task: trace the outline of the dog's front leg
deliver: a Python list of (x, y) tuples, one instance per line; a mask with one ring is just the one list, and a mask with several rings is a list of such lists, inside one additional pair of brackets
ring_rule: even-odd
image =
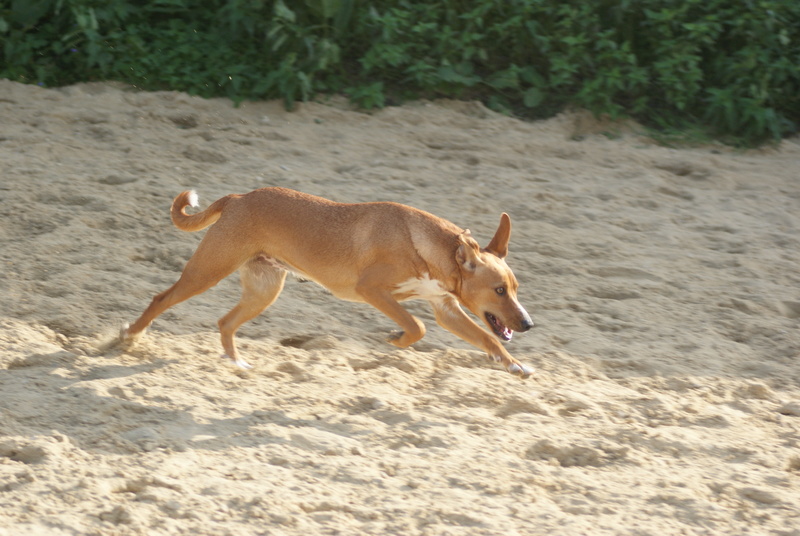
[(356, 286), (356, 290), (363, 300), (380, 311), (399, 325), (402, 331), (393, 332), (386, 341), (401, 348), (405, 348), (418, 341), (425, 335), (426, 330), (424, 324), (418, 319), (412, 315), (395, 300), (390, 290), (381, 285), (387, 278), (387, 271), (391, 272), (392, 267), (385, 265), (376, 265), (365, 271)]
[(470, 318), (461, 308), (456, 299), (448, 296), (431, 302), (435, 315), (438, 324), (465, 341), (487, 352), (490, 358), (502, 364), (508, 372), (519, 376), (524, 379), (532, 375), (534, 371), (531, 367), (525, 365), (513, 358), (497, 339)]

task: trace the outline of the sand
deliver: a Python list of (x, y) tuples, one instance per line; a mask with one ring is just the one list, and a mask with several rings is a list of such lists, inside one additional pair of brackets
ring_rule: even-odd
[[(495, 114), (476, 103), (420, 102), (367, 114), (350, 109), (342, 100), (303, 104), (289, 113), (277, 102), (232, 104), (169, 92), (146, 93), (112, 83), (45, 89), (0, 81), (0, 535), (538, 535), (800, 534), (800, 143), (795, 139), (759, 151), (737, 152), (717, 145), (677, 150), (655, 145), (632, 124), (613, 124), (577, 111), (532, 124)], [(223, 195), (274, 184), (342, 201), (392, 200), (427, 210), (468, 229), (486, 245), (505, 210), (514, 222), (508, 262), (521, 282), (520, 298), (538, 326), (507, 344), (512, 355), (538, 369), (535, 377), (521, 382), (436, 325), (426, 303), (409, 302), (409, 309), (428, 324), (426, 339), (403, 351), (383, 342), (394, 324), (366, 305), (338, 301), (313, 283), (290, 281), (275, 306), (240, 330), (239, 347), (254, 369), (243, 372), (222, 360), (215, 322), (239, 300), (237, 276), (165, 313), (134, 347), (107, 347), (123, 323), (135, 320), (155, 294), (173, 284), (201, 236), (173, 229), (168, 212), (172, 197), (184, 189), (197, 188), (202, 207)]]

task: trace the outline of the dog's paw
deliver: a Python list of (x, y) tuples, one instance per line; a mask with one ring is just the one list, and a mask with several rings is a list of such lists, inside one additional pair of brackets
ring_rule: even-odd
[(529, 377), (534, 374), (534, 368), (518, 363), (512, 363), (506, 367), (509, 373), (519, 376), (521, 379), (525, 379)]
[(127, 322), (121, 326), (116, 342), (118, 344), (128, 345), (135, 343), (144, 333), (144, 331), (132, 335), (129, 331), (130, 326)]
[(400, 345), (400, 340), (405, 336), (405, 332), (401, 330), (394, 330), (389, 334), (385, 340), (389, 343), (399, 347), (404, 347)]
[(234, 359), (227, 354), (223, 354), (220, 358), (228, 360), (241, 369), (248, 370), (254, 368), (244, 360), (238, 357)]

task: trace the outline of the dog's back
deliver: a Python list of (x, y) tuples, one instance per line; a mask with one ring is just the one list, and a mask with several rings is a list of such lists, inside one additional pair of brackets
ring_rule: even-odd
[(237, 243), (250, 249), (252, 255), (262, 254), (276, 258), (316, 280), (315, 273), (323, 267), (342, 273), (349, 266), (355, 271), (376, 261), (393, 259), (393, 263), (440, 264), (448, 262), (441, 255), (456, 250), (459, 235), (464, 231), (450, 222), (421, 210), (392, 202), (340, 203), (312, 195), (278, 187), (254, 190), (248, 194), (227, 196), (215, 202), (208, 210), (219, 207), (222, 213), (208, 233), (237, 237)]

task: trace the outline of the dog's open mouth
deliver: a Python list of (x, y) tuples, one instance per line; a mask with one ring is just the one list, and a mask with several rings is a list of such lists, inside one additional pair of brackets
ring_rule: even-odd
[(487, 312), (485, 315), (486, 320), (488, 324), (492, 329), (495, 334), (501, 339), (505, 341), (509, 341), (512, 339), (513, 331), (509, 328), (503, 324), (492, 314)]

